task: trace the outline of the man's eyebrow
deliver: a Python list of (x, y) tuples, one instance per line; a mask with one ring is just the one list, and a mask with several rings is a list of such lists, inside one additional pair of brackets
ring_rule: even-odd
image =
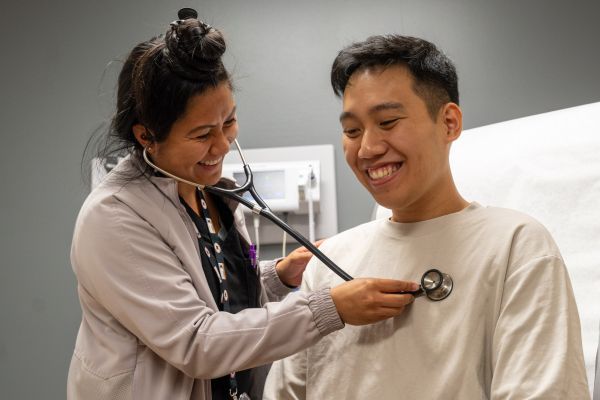
[(345, 111), (341, 113), (339, 118), (340, 122), (341, 122), (346, 119), (356, 118), (354, 114), (350, 112)]
[(375, 113), (380, 111), (391, 110), (389, 109), (402, 111), (406, 108), (401, 103), (395, 102), (384, 102), (386, 103), (381, 103), (373, 107), (369, 110), (369, 113)]
[[(390, 110), (395, 110), (404, 111), (405, 109), (404, 105), (400, 103), (396, 102), (384, 102), (386, 103), (381, 103), (374, 106), (369, 109), (369, 114), (373, 114), (381, 111)], [(357, 117), (351, 112), (345, 111), (340, 114), (339, 120), (342, 121), (346, 119), (351, 119)]]

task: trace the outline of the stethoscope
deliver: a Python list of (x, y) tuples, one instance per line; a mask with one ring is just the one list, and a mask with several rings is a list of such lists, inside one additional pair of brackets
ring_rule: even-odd
[[(253, 182), (253, 174), (243, 155), (237, 139), (233, 139), (242, 162), (246, 180), (244, 184), (232, 189), (226, 189), (213, 186), (202, 185), (176, 176), (158, 167), (149, 160), (146, 149), (143, 150), (143, 157), (146, 163), (159, 172), (178, 181), (194, 186), (201, 190), (231, 199), (246, 206), (254, 213), (268, 219), (290, 235), (305, 247), (331, 270), (344, 280), (349, 281), (354, 278), (338, 266), (302, 235), (275, 215), (256, 191)], [(416, 297), (425, 296), (434, 301), (440, 301), (449, 296), (453, 288), (453, 279), (447, 274), (443, 273), (437, 269), (430, 269), (422, 275), (420, 287), (417, 291), (401, 292), (403, 294), (411, 294)], [(256, 203), (243, 197), (244, 192), (249, 192)]]

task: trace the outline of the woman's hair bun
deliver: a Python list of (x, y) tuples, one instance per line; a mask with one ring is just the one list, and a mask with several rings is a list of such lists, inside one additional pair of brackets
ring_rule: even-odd
[(172, 22), (169, 30), (165, 36), (165, 43), (169, 53), (171, 60), (176, 71), (187, 70), (207, 72), (217, 67), (221, 62), (220, 58), (224, 53), (226, 49), (225, 41), (221, 33), (216, 29), (207, 24), (202, 21), (197, 19), (197, 13), (194, 9), (188, 8), (180, 9), (177, 16), (181, 19)]

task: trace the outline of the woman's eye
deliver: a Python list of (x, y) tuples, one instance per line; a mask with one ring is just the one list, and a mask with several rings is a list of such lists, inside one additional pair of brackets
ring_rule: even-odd
[(203, 141), (208, 139), (209, 135), (210, 134), (201, 134), (203, 135), (199, 135), (193, 138), (196, 140), (198, 140)]
[(225, 121), (224, 125), (227, 126), (231, 126), (238, 120), (235, 117), (230, 119), (226, 121)]

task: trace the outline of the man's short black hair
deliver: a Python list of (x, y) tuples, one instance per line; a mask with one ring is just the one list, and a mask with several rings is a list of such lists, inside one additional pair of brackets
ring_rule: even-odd
[(370, 36), (365, 41), (354, 43), (339, 52), (333, 63), (331, 73), (331, 81), (334, 92), (338, 97), (342, 96), (352, 75), (356, 72), (368, 69), (383, 68), (393, 65), (405, 65), (413, 76), (415, 93), (425, 101), (430, 115), (434, 120), (440, 108), (449, 101), (459, 104), (458, 79), (455, 67), (450, 59), (433, 44), (423, 39), (408, 36), (396, 35)]

